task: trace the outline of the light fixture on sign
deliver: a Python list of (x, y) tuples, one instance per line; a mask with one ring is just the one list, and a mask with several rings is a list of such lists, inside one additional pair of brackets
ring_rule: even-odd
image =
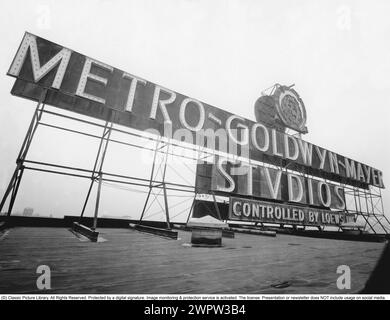
[(304, 104), (297, 92), (292, 87), (294, 86), (284, 86), (277, 84), (271, 87), (273, 88), (269, 94), (264, 94), (255, 102), (255, 115), (257, 122), (265, 124), (280, 131), (285, 132), (287, 128), (291, 129), (303, 134), (308, 132), (306, 125), (306, 112)]
[(276, 100), (276, 106), (277, 112), (284, 125), (289, 128), (301, 133), (307, 133), (308, 131), (306, 125), (306, 112), (304, 104), (302, 100), (296, 91), (290, 87), (284, 86), (278, 86), (275, 91), (274, 96)]

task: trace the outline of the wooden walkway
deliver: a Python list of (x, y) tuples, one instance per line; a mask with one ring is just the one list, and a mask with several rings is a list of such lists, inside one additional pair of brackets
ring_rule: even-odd
[[(384, 243), (370, 243), (308, 238), (286, 235), (279, 235), (274, 238), (243, 234), (237, 234), (235, 239), (223, 239), (224, 246), (220, 248), (194, 248), (189, 246), (190, 232), (179, 231), (180, 240), (170, 240), (133, 230), (121, 229), (100, 229), (100, 236), (105, 239), (97, 243), (93, 243), (79, 239), (66, 228), (41, 228), (19, 227), (0, 232), (0, 294), (11, 293), (47, 293), (70, 294), (74, 293), (109, 294), (258, 294), (269, 293), (273, 294), (294, 293), (304, 294), (317, 293), (327, 294), (356, 293), (363, 287), (375, 265), (385, 245)], [(42, 264), (50, 266), (52, 275), (52, 290), (39, 291), (36, 286), (36, 268)], [(351, 290), (337, 290), (336, 283), (337, 275), (336, 270), (339, 265), (347, 265), (351, 267), (352, 285)], [(292, 285), (282, 289), (274, 288), (270, 285), (286, 281)]]

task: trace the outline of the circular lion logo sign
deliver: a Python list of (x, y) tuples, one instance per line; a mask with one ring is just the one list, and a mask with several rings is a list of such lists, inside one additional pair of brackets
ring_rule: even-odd
[(295, 90), (285, 86), (279, 86), (276, 90), (274, 94), (278, 116), (279, 116), (285, 126), (292, 129), (302, 133), (307, 133), (306, 120), (306, 111), (302, 100), (298, 94)]

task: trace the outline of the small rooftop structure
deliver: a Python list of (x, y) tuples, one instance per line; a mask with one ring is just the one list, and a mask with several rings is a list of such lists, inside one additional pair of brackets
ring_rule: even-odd
[(187, 226), (191, 228), (195, 227), (214, 228), (221, 228), (219, 229), (228, 228), (228, 224), (213, 217), (209, 215), (203, 217), (199, 218), (190, 218), (187, 224)]
[(360, 223), (354, 222), (348, 222), (346, 223), (342, 223), (340, 226), (340, 228), (345, 229), (343, 228), (348, 229), (364, 229), (364, 225)]
[(186, 226), (192, 229), (191, 244), (194, 246), (207, 246), (218, 247), (222, 246), (222, 229), (230, 227), (227, 224), (215, 218), (208, 215), (200, 218), (191, 218)]
[(345, 233), (357, 235), (362, 234), (364, 231), (365, 227), (363, 224), (355, 222), (345, 222), (347, 223), (342, 223), (340, 226), (341, 230)]

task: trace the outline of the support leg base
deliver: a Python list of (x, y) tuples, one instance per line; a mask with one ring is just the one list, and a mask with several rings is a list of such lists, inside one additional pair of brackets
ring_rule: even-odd
[(72, 227), (73, 231), (74, 231), (86, 237), (92, 241), (93, 242), (97, 242), (98, 238), (99, 232), (92, 230), (92, 229), (77, 222), (74, 222)]

